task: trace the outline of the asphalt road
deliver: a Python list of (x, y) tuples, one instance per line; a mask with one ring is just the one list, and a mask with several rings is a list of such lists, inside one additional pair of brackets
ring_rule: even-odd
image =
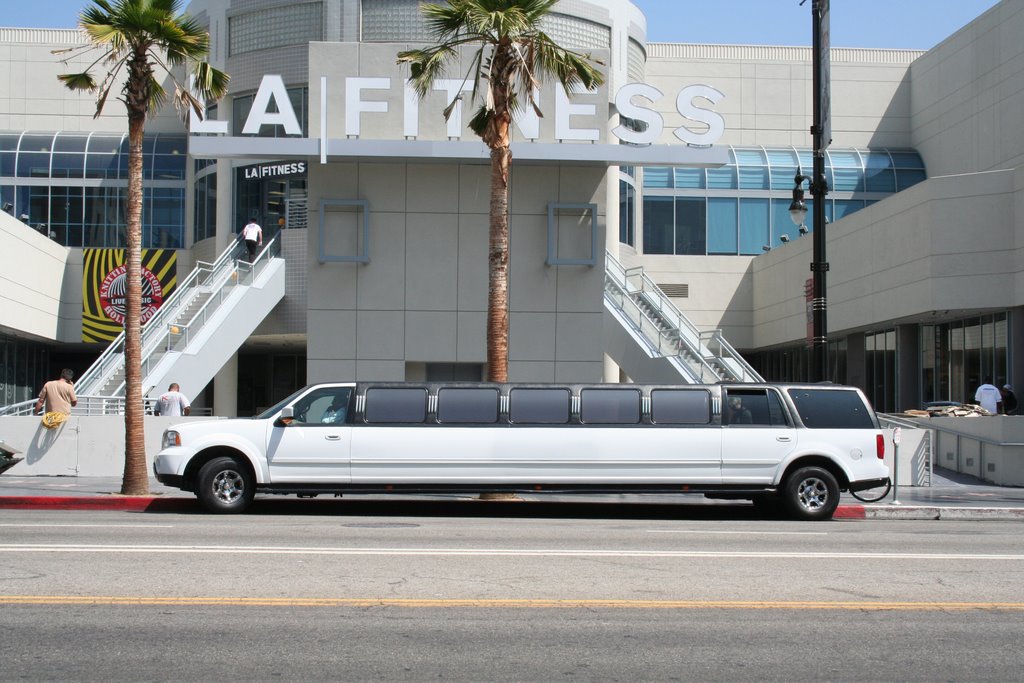
[(540, 513), (438, 515), (452, 508), (424, 502), (397, 505), (330, 508), (335, 514), (256, 514), (232, 517), (98, 512), (6, 511), (0, 523), (0, 622), (3, 626), (3, 680), (206, 680), (225, 677), (259, 680), (731, 680), (1017, 680), (1024, 663), (1019, 634), (1024, 630), (1024, 538), (1020, 522), (921, 522), (737, 520), (726, 508), (681, 520), (654, 507), (619, 515), (597, 515), (590, 505), (563, 507), (557, 517)]

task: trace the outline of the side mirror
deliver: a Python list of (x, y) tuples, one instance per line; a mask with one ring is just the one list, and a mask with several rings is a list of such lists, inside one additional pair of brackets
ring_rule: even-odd
[(294, 419), (294, 408), (290, 406), (283, 408), (276, 422), (277, 425), (282, 426), (286, 426), (292, 423)]

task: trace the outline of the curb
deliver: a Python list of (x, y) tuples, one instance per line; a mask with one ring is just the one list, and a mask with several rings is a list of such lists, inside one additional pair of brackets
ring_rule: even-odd
[(197, 500), (182, 497), (164, 498), (148, 496), (12, 496), (0, 497), (0, 509), (41, 509), (64, 510), (104, 510), (142, 512), (159, 512), (196, 510)]
[[(0, 509), (75, 510), (101, 510), (139, 512), (190, 512), (199, 510), (198, 501), (194, 498), (180, 497), (100, 495), (102, 496), (0, 496)], [(843, 504), (836, 509), (832, 519), (855, 520), (955, 520), (1024, 521), (1024, 508), (993, 508), (872, 505), (859, 505)]]

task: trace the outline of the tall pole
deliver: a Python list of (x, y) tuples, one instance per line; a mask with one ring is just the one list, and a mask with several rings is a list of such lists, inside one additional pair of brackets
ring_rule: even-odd
[(825, 174), (825, 150), (831, 142), (829, 75), (829, 0), (812, 0), (813, 104), (812, 138), (813, 142), (813, 167), (810, 189), (813, 199), (813, 259), (811, 265), (813, 289), (812, 310), (812, 377), (814, 381), (825, 381), (830, 380), (827, 324), (826, 274), (830, 268), (826, 258), (826, 237), (825, 198), (829, 189)]

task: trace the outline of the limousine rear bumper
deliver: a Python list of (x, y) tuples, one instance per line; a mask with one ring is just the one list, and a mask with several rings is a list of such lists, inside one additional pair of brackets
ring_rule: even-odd
[(890, 481), (889, 477), (875, 479), (858, 481), (849, 483), (849, 491), (854, 492), (858, 492), (864, 490), (886, 486)]

